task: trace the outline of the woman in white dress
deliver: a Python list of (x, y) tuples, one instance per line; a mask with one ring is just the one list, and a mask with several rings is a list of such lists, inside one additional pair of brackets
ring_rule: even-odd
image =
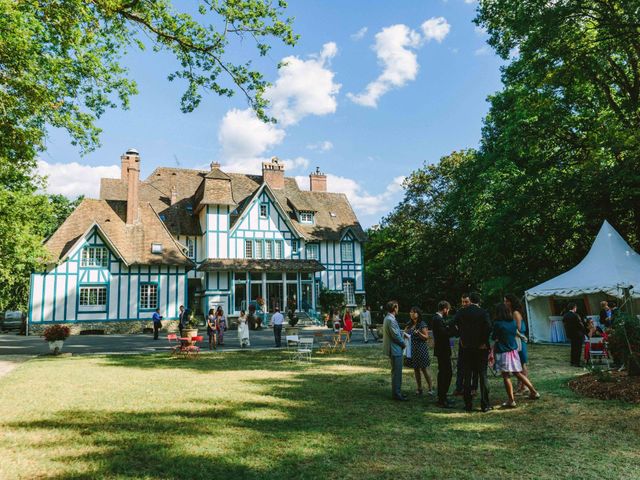
[(238, 337), (240, 345), (242, 348), (250, 346), (249, 335), (249, 327), (246, 316), (244, 310), (242, 310), (238, 319)]

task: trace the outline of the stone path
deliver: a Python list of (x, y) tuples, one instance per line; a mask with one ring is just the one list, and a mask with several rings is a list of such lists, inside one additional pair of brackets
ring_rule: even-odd
[(16, 368), (20, 364), (34, 357), (31, 355), (3, 355), (0, 359), (0, 378), (6, 375)]

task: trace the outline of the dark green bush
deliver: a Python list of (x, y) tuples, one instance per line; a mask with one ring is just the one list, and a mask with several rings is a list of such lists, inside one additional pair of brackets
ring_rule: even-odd
[(613, 356), (618, 360), (623, 361), (627, 368), (630, 376), (640, 376), (640, 320), (635, 315), (631, 315), (627, 313), (620, 313), (616, 318), (609, 334), (609, 348)]

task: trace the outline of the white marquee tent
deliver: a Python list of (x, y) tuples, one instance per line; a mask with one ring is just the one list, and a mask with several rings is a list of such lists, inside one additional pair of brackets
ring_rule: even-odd
[(640, 255), (634, 251), (616, 230), (605, 220), (588, 254), (578, 265), (566, 272), (526, 291), (525, 296), (531, 339), (536, 342), (558, 341), (558, 335), (553, 334), (556, 327), (562, 329), (557, 311), (553, 311), (554, 299), (583, 299), (588, 313), (599, 314), (599, 302), (608, 298), (622, 298), (625, 289), (629, 289), (635, 303), (640, 303)]

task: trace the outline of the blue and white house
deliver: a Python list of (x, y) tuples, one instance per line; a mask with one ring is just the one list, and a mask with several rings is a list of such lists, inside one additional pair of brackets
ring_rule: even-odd
[(132, 148), (122, 156), (121, 179), (101, 179), (100, 200), (85, 199), (45, 244), (50, 255), (46, 269), (32, 274), (28, 323), (32, 333), (53, 322), (73, 324), (76, 330), (99, 328), (114, 331), (139, 331), (141, 322), (149, 322), (154, 309), (159, 308), (165, 320), (177, 320), (180, 304), (201, 312), (220, 306), (230, 315), (236, 315), (252, 302), (263, 303), (267, 312), (293, 305), (298, 311), (314, 311), (321, 288), (343, 292), (345, 305), (356, 306), (356, 295), (364, 295), (364, 233), (345, 195), (327, 192), (327, 177), (318, 170), (309, 175), (309, 190), (301, 190), (294, 179), (285, 177), (285, 166), (276, 158), (262, 164), (262, 176), (223, 172), (218, 163), (212, 163), (210, 171), (158, 167), (146, 180), (139, 181), (140, 155)]

